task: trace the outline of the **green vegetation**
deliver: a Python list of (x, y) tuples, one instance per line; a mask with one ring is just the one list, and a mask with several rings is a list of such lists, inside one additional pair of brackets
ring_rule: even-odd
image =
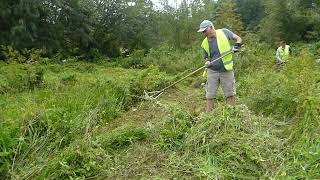
[[(315, 179), (319, 178), (320, 115), (319, 105), (319, 71), (313, 71), (320, 66), (307, 50), (301, 50), (300, 54), (293, 57), (288, 64), (279, 70), (273, 64), (273, 52), (262, 45), (254, 47), (248, 45), (246, 51), (236, 56), (236, 73), (238, 80), (239, 101), (236, 107), (229, 107), (222, 101), (221, 92), (218, 97), (218, 104), (214, 111), (208, 114), (201, 113), (204, 93), (202, 88), (196, 88), (192, 85), (200, 79), (196, 76), (192, 77), (165, 93), (158, 101), (142, 101), (134, 96), (142, 95), (143, 90), (159, 90), (186, 73), (187, 67), (166, 69), (175, 57), (179, 60), (181, 52), (164, 48), (139, 59), (142, 66), (137, 69), (128, 69), (130, 62), (135, 56), (125, 59), (119, 59), (119, 63), (108, 63), (98, 64), (79, 62), (70, 62), (62, 64), (39, 64), (35, 65), (10, 63), (1, 65), (1, 117), (1, 177), (18, 179), (33, 178), (67, 179), (72, 178), (182, 178), (237, 179), (274, 178), (278, 179), (297, 178), (306, 178)], [(198, 64), (189, 59), (190, 66), (195, 68)], [(190, 57), (196, 57), (196, 53), (188, 52)], [(155, 61), (167, 54), (167, 58)], [(146, 63), (152, 60), (156, 66)], [(264, 52), (263, 56), (257, 52)], [(137, 68), (136, 64), (130, 65)]]
[[(45, 49), (46, 54), (52, 58), (58, 53), (60, 57), (75, 56), (82, 60), (89, 61), (98, 60), (102, 57), (117, 57), (140, 50), (148, 53), (151, 48), (155, 48), (164, 43), (177, 48), (186, 50), (198, 45), (200, 41), (200, 35), (195, 32), (201, 21), (207, 19), (213, 21), (217, 28), (229, 28), (241, 36), (241, 31), (252, 31), (259, 34), (263, 40), (274, 45), (278, 45), (278, 41), (283, 39), (292, 42), (300, 41), (313, 42), (319, 41), (320, 23), (320, 3), (316, 0), (285, 0), (281, 1), (275, 0), (197, 0), (189, 1), (185, 0), (177, 1), (176, 7), (171, 7), (172, 2), (165, 0), (156, 1), (146, 0), (73, 0), (68, 1), (60, 0), (1, 0), (0, 5), (3, 10), (0, 14), (0, 45), (11, 46), (16, 49)], [(0, 53), (0, 59), (6, 58), (4, 54)]]
[[(204, 0), (182, 1), (174, 7), (169, 6), (169, 1), (161, 0), (161, 7), (156, 7), (152, 0), (1, 0), (0, 20), (0, 179), (320, 179), (320, 37), (320, 2), (301, 0)], [(243, 39), (242, 52), (235, 55), (235, 74), (237, 82), (237, 105), (233, 107), (226, 104), (221, 91), (218, 92), (216, 107), (211, 113), (204, 113), (205, 93), (201, 84), (205, 81), (199, 72), (164, 92), (159, 99), (146, 101), (141, 97), (145, 91), (160, 90), (203, 65), (200, 49), (201, 33), (195, 32), (203, 19), (211, 20), (217, 29), (228, 28)], [(293, 50), (289, 62), (282, 66), (276, 66), (275, 51), (280, 40), (286, 40)]]

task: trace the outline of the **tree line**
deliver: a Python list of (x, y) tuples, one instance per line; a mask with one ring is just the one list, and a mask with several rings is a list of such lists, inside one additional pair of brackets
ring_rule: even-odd
[(17, 49), (30, 48), (46, 49), (48, 53), (52, 55), (58, 52), (75, 55), (99, 53), (109, 57), (117, 57), (125, 52), (129, 53), (138, 49), (148, 52), (149, 49), (164, 43), (179, 49), (187, 49), (194, 45), (198, 46), (201, 35), (196, 31), (201, 21), (205, 19), (212, 20), (217, 28), (226, 27), (239, 34), (245, 34), (249, 32), (257, 34), (258, 40), (265, 41), (271, 44), (281, 40), (311, 42), (320, 40), (320, 0), (215, 0), (184, 0), (176, 7), (170, 6), (168, 0), (160, 0), (161, 8), (157, 8), (151, 0), (23, 0), (0, 0), (1, 9), (0, 16), (0, 45), (13, 47)]

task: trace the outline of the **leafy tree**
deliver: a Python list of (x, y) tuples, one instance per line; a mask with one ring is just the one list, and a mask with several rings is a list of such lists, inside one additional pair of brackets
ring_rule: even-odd
[(287, 39), (297, 40), (301, 40), (314, 41), (319, 40), (320, 32), (320, 1), (318, 0), (295, 0), (295, 1), (288, 3), (288, 9), (290, 10), (291, 20), (291, 21), (286, 24), (288, 35)]
[(183, 0), (180, 5), (179, 9), (177, 9), (175, 19), (174, 32), (175, 44), (174, 42), (175, 47), (180, 48), (186, 48), (186, 46), (191, 43), (189, 43), (192, 35), (190, 34), (193, 34), (193, 28), (191, 25), (191, 19), (189, 16), (190, 11), (189, 10), (186, 0)]
[(44, 48), (55, 51), (62, 49), (72, 49), (74, 48), (87, 49), (90, 39), (90, 26), (91, 22), (89, 18), (91, 14), (89, 9), (88, 9), (81, 3), (86, 1), (74, 0), (67, 1), (55, 0), (22, 0), (6, 1), (7, 0), (1, 2), (5, 10), (1, 14), (1, 35), (1, 44), (11, 44), (17, 48)]
[(163, 7), (163, 9), (162, 10), (158, 12), (158, 16), (159, 32), (160, 41), (161, 41), (170, 45), (173, 46), (176, 44), (176, 32), (178, 28), (177, 25), (178, 20), (177, 17), (176, 9), (172, 7), (168, 4), (168, 0), (162, 0), (161, 3)]
[(283, 39), (284, 39), (285, 29), (285, 22), (289, 22), (290, 20), (288, 15), (288, 11), (286, 5), (287, 5), (287, 1), (285, 0), (281, 1), (273, 0), (266, 0), (264, 6), (265, 4), (265, 10), (266, 16), (263, 18), (259, 27), (259, 32), (263, 40), (267, 41), (269, 43), (276, 45), (278, 45), (279, 41)]
[(156, 21), (156, 14), (153, 8), (153, 3), (149, 0), (135, 0), (131, 2), (133, 5), (126, 7), (124, 20), (122, 25), (123, 29), (121, 34), (122, 46), (131, 49), (129, 50), (138, 49), (143, 49), (147, 51), (149, 49), (153, 46), (158, 44), (158, 25)]
[(252, 30), (256, 30), (256, 28), (260, 21), (263, 17), (264, 13), (264, 10), (263, 1), (259, 0), (236, 0), (237, 8), (242, 18), (243, 26), (244, 24), (245, 29)]
[(209, 19), (211, 20), (212, 18), (213, 22), (215, 20), (214, 17), (215, 17), (217, 8), (216, 7), (216, 1), (214, 0), (203, 0), (203, 6), (204, 12), (202, 12), (205, 18), (203, 19)]
[(43, 12), (41, 8), (41, 4), (42, 4), (40, 0), (33, 0), (35, 1), (28, 0), (22, 1), (24, 0), (3, 0), (1, 2), (0, 25), (1, 23), (0, 39), (1, 43), (6, 44), (12, 44), (18, 47), (32, 47), (32, 42), (35, 42), (38, 36), (39, 36), (38, 29), (41, 19)]
[(320, 30), (320, 19), (319, 8), (320, 4), (319, 0), (313, 0), (301, 1), (303, 0), (283, 1), (269, 0), (264, 3), (266, 10), (266, 15), (261, 22), (259, 31), (262, 39), (270, 43), (276, 43), (282, 39), (286, 40), (290, 42), (297, 41), (314, 41), (319, 40)]
[(240, 15), (239, 16), (236, 12), (236, 4), (234, 0), (220, 0), (218, 4), (218, 7), (216, 17), (216, 23), (215, 27), (218, 28), (227, 28), (239, 34), (243, 31), (243, 27)]
[(90, 20), (91, 13), (92, 12), (80, 3), (84, 2), (85, 1), (75, 0), (71, 0), (67, 1), (64, 1), (60, 4), (59, 15), (58, 21), (62, 24), (64, 28), (63, 33), (62, 31), (64, 40), (61, 40), (66, 48), (71, 50), (72, 51), (75, 49), (79, 48), (80, 50), (85, 51), (89, 48), (89, 44), (92, 42), (90, 35), (92, 28)]
[(97, 48), (104, 54), (110, 57), (116, 57), (120, 55), (120, 45), (121, 47), (120, 35), (123, 30), (122, 26), (125, 15), (125, 8), (127, 4), (124, 0), (95, 0), (95, 5), (97, 13), (95, 23), (93, 30), (93, 35), (92, 35), (95, 40)]

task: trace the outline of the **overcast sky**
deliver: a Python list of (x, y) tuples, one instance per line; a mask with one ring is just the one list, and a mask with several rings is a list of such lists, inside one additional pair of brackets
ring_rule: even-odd
[[(168, 0), (170, 6), (175, 7), (176, 7), (176, 3), (177, 3), (178, 7), (181, 2), (181, 0)], [(152, 1), (155, 5), (156, 6), (159, 8), (161, 7), (160, 0), (152, 0)]]

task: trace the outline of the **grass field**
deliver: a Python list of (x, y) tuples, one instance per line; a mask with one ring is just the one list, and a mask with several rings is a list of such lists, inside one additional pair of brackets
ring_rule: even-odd
[[(230, 107), (224, 103), (222, 92), (219, 91), (216, 108), (210, 113), (204, 113), (204, 89), (197, 85), (203, 81), (199, 75), (193, 76), (163, 94), (157, 101), (144, 101), (133, 96), (141, 96), (144, 90), (151, 91), (163, 88), (189, 72), (199, 64), (188, 60), (189, 66), (173, 66), (172, 61), (182, 64), (186, 59), (178, 52), (172, 52), (165, 57), (162, 52), (166, 51), (153, 52), (152, 56), (142, 57), (137, 55), (117, 63), (95, 63), (73, 62), (61, 64), (34, 65), (22, 64), (1, 64), (0, 69), (0, 178), (5, 179), (260, 179), (320, 179), (320, 75), (319, 66), (307, 50), (303, 50), (289, 61), (281, 70), (275, 67), (273, 53), (263, 48), (248, 46), (245, 52), (236, 56), (236, 67), (235, 71), (237, 82), (238, 98), (236, 107)], [(192, 60), (194, 51), (185, 56)]]

